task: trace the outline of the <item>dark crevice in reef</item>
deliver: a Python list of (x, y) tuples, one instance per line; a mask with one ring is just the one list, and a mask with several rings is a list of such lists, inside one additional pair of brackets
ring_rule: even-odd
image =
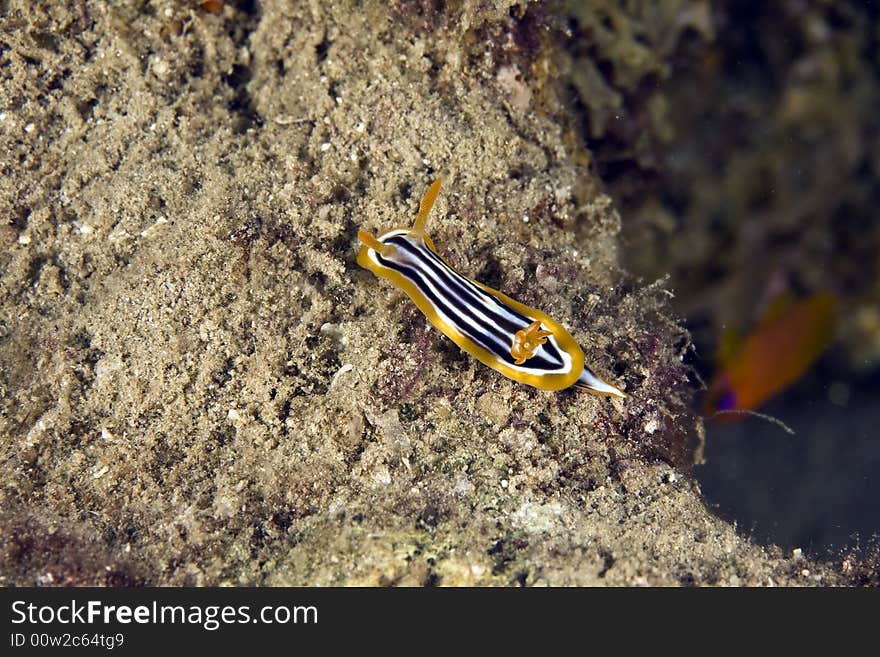
[[(238, 63), (233, 66), (231, 72), (223, 76), (223, 82), (234, 91), (233, 99), (228, 104), (228, 109), (238, 117), (233, 130), (238, 134), (242, 134), (251, 128), (260, 128), (263, 123), (262, 118), (257, 111), (255, 102), (248, 89), (248, 85), (254, 75), (250, 66)], [(233, 3), (239, 13), (234, 27), (228, 34), (237, 47), (249, 48), (252, 33), (259, 24), (260, 14), (257, 4), (254, 0), (243, 0)]]
[(224, 83), (234, 90), (234, 95), (228, 106), (229, 110), (238, 117), (234, 129), (237, 134), (245, 133), (249, 128), (262, 126), (262, 120), (256, 109), (255, 103), (248, 90), (247, 86), (252, 77), (251, 67), (235, 64), (230, 73), (223, 78)]

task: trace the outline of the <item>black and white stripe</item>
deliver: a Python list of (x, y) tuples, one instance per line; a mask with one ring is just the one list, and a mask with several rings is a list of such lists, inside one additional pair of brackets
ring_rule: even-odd
[(450, 326), (509, 366), (527, 374), (568, 373), (572, 368), (571, 356), (561, 349), (554, 336), (550, 336), (547, 342), (539, 347), (531, 358), (521, 365), (517, 365), (510, 351), (515, 333), (536, 320), (526, 316), (452, 269), (428, 247), (424, 240), (404, 230), (390, 232), (378, 238), (384, 243), (396, 246), (394, 252), (387, 257), (370, 250), (369, 256), (380, 266), (397, 272), (411, 282), (431, 305), (435, 313)]

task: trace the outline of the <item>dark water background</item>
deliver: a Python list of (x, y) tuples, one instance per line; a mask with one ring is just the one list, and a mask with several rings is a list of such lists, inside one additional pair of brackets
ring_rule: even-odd
[(713, 510), (762, 543), (772, 543), (786, 549), (800, 548), (818, 557), (834, 557), (844, 548), (869, 545), (880, 528), (880, 452), (877, 427), (880, 422), (879, 386), (877, 379), (850, 382), (848, 399), (845, 404), (829, 399), (829, 386), (821, 379), (821, 369), (763, 407), (761, 411), (784, 421), (796, 434), (790, 435), (772, 422), (750, 417), (734, 423), (710, 423), (707, 427), (706, 464), (696, 469), (696, 475)]
[[(759, 542), (804, 550), (820, 558), (838, 555), (842, 549), (876, 544), (880, 529), (880, 181), (880, 2), (785, 0), (773, 3), (740, 0), (710, 3), (710, 20), (676, 32), (680, 18), (705, 6), (698, 2), (656, 3), (653, 14), (633, 12), (625, 19), (637, 38), (663, 65), (638, 72), (603, 55), (595, 27), (581, 28), (582, 51), (605, 58), (603, 73), (608, 80), (640, 79), (635, 88), (617, 83), (624, 105), (604, 133), (588, 140), (598, 171), (620, 207), (624, 225), (622, 253), (629, 269), (649, 281), (668, 275), (677, 311), (691, 332), (695, 347), (692, 366), (708, 382), (717, 369), (714, 357), (725, 330), (747, 336), (775, 296), (783, 292), (800, 299), (829, 290), (839, 302), (835, 342), (805, 376), (757, 410), (782, 421), (796, 433), (791, 436), (773, 422), (756, 418), (707, 423), (706, 463), (694, 471), (712, 508)], [(660, 97), (667, 109), (662, 120), (644, 110)]]

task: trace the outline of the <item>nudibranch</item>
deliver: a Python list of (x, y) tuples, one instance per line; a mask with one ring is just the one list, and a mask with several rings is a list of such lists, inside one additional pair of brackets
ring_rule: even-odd
[(559, 390), (574, 386), (598, 395), (626, 396), (621, 390), (601, 380), (585, 366), (582, 349), (565, 328), (544, 313), (518, 302), (498, 291), (456, 272), (438, 253), (425, 229), (427, 216), (439, 192), (441, 181), (437, 179), (422, 198), (418, 215), (412, 228), (396, 227), (376, 237), (362, 229), (357, 232), (362, 245), (357, 258), (358, 263), (378, 276), (386, 278), (407, 294), (433, 325), (465, 351), (483, 363), (513, 380), (546, 390)]

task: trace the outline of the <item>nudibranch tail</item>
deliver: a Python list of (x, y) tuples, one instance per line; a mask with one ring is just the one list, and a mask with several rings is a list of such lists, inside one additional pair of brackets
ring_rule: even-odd
[(396, 227), (375, 237), (366, 231), (359, 231), (358, 236), (363, 245), (358, 255), (358, 263), (378, 276), (385, 278), (408, 295), (433, 325), (469, 354), (509, 378), (545, 390), (559, 390), (576, 385), (596, 394), (624, 396), (617, 388), (603, 382), (584, 367), (583, 350), (564, 327), (544, 313), (520, 303), (496, 290), (458, 273), (437, 252), (425, 229), (427, 217), (438, 195), (441, 181), (437, 179), (423, 197), (417, 217), (412, 227)]
[(604, 396), (614, 396), (622, 398), (626, 398), (627, 395), (622, 391), (614, 386), (605, 382), (600, 379), (590, 370), (585, 366), (574, 386), (587, 391), (593, 394)]

